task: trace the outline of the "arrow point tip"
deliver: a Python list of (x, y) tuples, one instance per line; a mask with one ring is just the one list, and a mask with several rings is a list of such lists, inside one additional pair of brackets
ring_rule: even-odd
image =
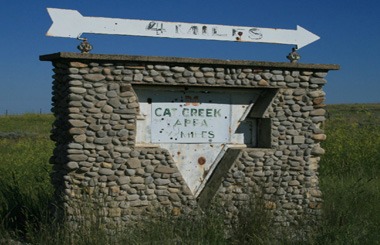
[(300, 40), (301, 41), (297, 44), (297, 48), (299, 49), (303, 47), (320, 39), (321, 38), (317, 35), (298, 25), (297, 26), (297, 30), (299, 34)]

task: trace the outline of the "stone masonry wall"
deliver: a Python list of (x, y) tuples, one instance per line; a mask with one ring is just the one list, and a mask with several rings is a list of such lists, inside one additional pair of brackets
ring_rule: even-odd
[(53, 166), (52, 181), (56, 189), (56, 195), (70, 219), (77, 217), (76, 208), (86, 197), (96, 204), (105, 220), (111, 223), (120, 223), (138, 219), (145, 214), (163, 209), (178, 215), (198, 208), (198, 200), (192, 194), (182, 177), (168, 151), (160, 148), (140, 148), (135, 146), (136, 132), (136, 118), (139, 108), (138, 98), (134, 90), (134, 85), (187, 86), (199, 86), (225, 88), (245, 88), (276, 89), (276, 93), (260, 117), (270, 119), (270, 148), (241, 148), (228, 171), (222, 174), (222, 179), (210, 199), (218, 200), (228, 216), (233, 218), (255, 193), (264, 200), (265, 207), (274, 213), (274, 224), (286, 226), (308, 215), (318, 217), (322, 201), (318, 183), (318, 161), (324, 152), (319, 143), (327, 138), (321, 127), (325, 119), (324, 100), (326, 95), (322, 90), (327, 72), (339, 68), (334, 65), (317, 65), (240, 61), (230, 61), (150, 57), (58, 53), (50, 55), (41, 56), (41, 60), (52, 61), (54, 68), (53, 97), (53, 112), (56, 118), (51, 138), (57, 143), (51, 162)]

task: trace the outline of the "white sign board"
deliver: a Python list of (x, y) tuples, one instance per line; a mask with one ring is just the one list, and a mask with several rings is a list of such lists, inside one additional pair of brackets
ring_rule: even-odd
[(271, 28), (266, 28), (239, 26), (213, 25), (209, 24), (174, 22), (147, 20), (141, 20), (95, 17), (86, 17), (81, 15), (78, 11), (65, 9), (47, 8), (49, 14), (54, 22), (47, 33), (48, 36), (78, 38), (84, 33), (123, 35), (158, 37), (196, 39), (209, 40), (230, 41), (253, 42), (297, 45), (298, 49), (303, 47), (319, 39), (318, 36), (299, 26), (295, 30)]
[(202, 103), (198, 102), (198, 95), (188, 95), (192, 102), (182, 102), (168, 103), (160, 102), (152, 104), (152, 124), (151, 131), (152, 143), (226, 143), (230, 140), (229, 128), (231, 117), (231, 105), (211, 103)]

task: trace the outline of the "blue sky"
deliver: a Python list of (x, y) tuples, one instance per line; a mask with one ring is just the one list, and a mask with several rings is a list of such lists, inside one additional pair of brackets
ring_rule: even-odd
[[(29, 1), (14, 0), (3, 2), (0, 11), (0, 55), (0, 113), (18, 114), (29, 112), (38, 112), (49, 113), (51, 106), (52, 63), (39, 61), (39, 55), (60, 52), (80, 52), (75, 48), (80, 42), (75, 39), (44, 36), (52, 23), (46, 9), (50, 7), (57, 8), (75, 9), (85, 16), (91, 16), (169, 21), (289, 29), (294, 29), (299, 25), (321, 37), (321, 39), (299, 50), (301, 57), (300, 63), (333, 64), (341, 64), (341, 70), (330, 72), (327, 78), (328, 83), (324, 88), (327, 94), (327, 103), (373, 103), (380, 102), (380, 48), (380, 0), (321, 0), (317, 1), (305, 0), (294, 1), (272, 0), (261, 1), (247, 0), (163, 0), (159, 1), (147, 0), (117, 0), (109, 1), (101, 0), (83, 1), (49, 0)], [(175, 39), (84, 34), (94, 47), (92, 53), (188, 57), (283, 62), (287, 62), (286, 55), (291, 51), (292, 45), (282, 45)]]

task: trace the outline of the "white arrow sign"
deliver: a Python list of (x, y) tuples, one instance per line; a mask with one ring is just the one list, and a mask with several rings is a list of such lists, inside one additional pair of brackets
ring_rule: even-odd
[(236, 41), (283, 44), (297, 45), (298, 49), (303, 47), (319, 39), (319, 37), (303, 28), (298, 25), (296, 30), (250, 27), (217, 25), (190, 23), (143, 20), (121, 19), (115, 18), (89, 17), (85, 17), (75, 10), (48, 8), (48, 11), (53, 21), (52, 25), (48, 31), (47, 36), (78, 38), (84, 33), (125, 35), (157, 37), (195, 39), (229, 41)]

